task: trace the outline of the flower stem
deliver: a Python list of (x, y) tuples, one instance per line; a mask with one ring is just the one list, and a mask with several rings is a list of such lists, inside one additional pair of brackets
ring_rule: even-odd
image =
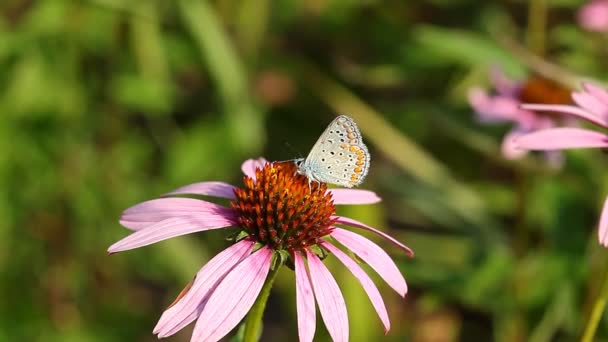
[(246, 318), (242, 342), (257, 342), (261, 334), (262, 323), (262, 319), (266, 304), (273, 284), (279, 269), (281, 268), (281, 264), (276, 264), (274, 268), (270, 270), (270, 272), (262, 288), (260, 293)]
[(600, 290), (594, 304), (589, 318), (586, 324), (582, 338), (581, 337), (581, 342), (589, 342), (593, 341), (598, 325), (602, 317), (602, 315), (605, 309), (608, 298), (608, 266), (604, 272), (602, 283)]

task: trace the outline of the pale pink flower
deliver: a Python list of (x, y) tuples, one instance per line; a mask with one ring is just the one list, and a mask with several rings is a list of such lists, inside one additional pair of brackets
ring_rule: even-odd
[(120, 220), (121, 224), (135, 232), (110, 247), (107, 251), (114, 253), (144, 246), (177, 236), (208, 230), (239, 226), (242, 230), (241, 239), (211, 259), (196, 275), (194, 279), (173, 304), (165, 311), (154, 329), (159, 338), (170, 336), (196, 320), (191, 341), (217, 341), (226, 335), (242, 320), (254, 303), (279, 252), (287, 252), (295, 268), (298, 331), (300, 341), (312, 341), (316, 327), (316, 303), (330, 335), (334, 341), (348, 341), (349, 330), (347, 313), (344, 299), (336, 282), (317, 254), (322, 251), (337, 258), (350, 270), (366, 292), (383, 325), (386, 332), (391, 328), (386, 308), (378, 290), (370, 278), (358, 263), (337, 247), (337, 242), (356, 255), (373, 269), (402, 297), (408, 291), (405, 280), (388, 254), (377, 245), (363, 236), (336, 226), (343, 225), (362, 229), (378, 234), (413, 257), (413, 252), (407, 247), (386, 234), (353, 219), (335, 215), (335, 204), (368, 204), (380, 201), (379, 197), (371, 191), (352, 189), (327, 189), (326, 184), (312, 183), (296, 172), (296, 166), (292, 162), (272, 163), (259, 159), (246, 161), (243, 165), (244, 184), (241, 188), (222, 182), (202, 182), (185, 186), (171, 192), (165, 196), (191, 194), (231, 199), (231, 206), (227, 207), (198, 199), (178, 197), (165, 197), (144, 202), (125, 210)]
[[(608, 148), (608, 135), (591, 130), (578, 128), (552, 128), (520, 136), (515, 142), (516, 147), (529, 150), (556, 150), (576, 148)], [(551, 111), (569, 114), (586, 120), (601, 127), (608, 128), (608, 91), (589, 83), (584, 83), (582, 92), (572, 92), (572, 98), (576, 105), (561, 105), (527, 104), (521, 106), (528, 110)], [(599, 240), (603, 246), (608, 247), (608, 201), (606, 201), (601, 215), (598, 234)]]
[[(496, 92), (489, 93), (482, 89), (475, 87), (469, 90), (468, 101), (475, 111), (479, 122), (491, 124), (496, 123), (512, 123), (513, 127), (503, 138), (501, 149), (503, 156), (508, 159), (516, 159), (525, 156), (527, 151), (513, 147), (513, 142), (518, 136), (541, 129), (553, 127), (557, 125), (559, 118), (543, 113), (537, 113), (521, 108), (522, 102), (533, 98), (547, 98), (551, 101), (561, 102), (567, 92), (551, 81), (538, 77), (532, 77), (525, 81), (516, 81), (507, 77), (500, 68), (496, 67), (490, 71), (490, 80)], [(562, 158), (560, 152), (550, 151), (546, 153), (547, 159), (555, 166), (561, 166)]]
[(591, 31), (599, 32), (603, 32), (608, 31), (608, 0), (591, 0), (581, 8), (578, 13), (578, 19), (579, 25), (585, 29)]

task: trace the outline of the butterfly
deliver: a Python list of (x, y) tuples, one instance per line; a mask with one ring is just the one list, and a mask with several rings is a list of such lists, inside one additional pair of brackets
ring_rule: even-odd
[(306, 176), (310, 181), (329, 183), (350, 188), (361, 184), (368, 173), (370, 165), (370, 155), (366, 146), (363, 142), (361, 134), (353, 119), (345, 115), (341, 115), (332, 121), (318, 139), (306, 158), (296, 159), (297, 173)]

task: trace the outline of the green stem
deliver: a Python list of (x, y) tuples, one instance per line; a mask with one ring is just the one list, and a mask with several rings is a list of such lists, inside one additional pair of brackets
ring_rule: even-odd
[(600, 291), (598, 294), (598, 297), (593, 305), (592, 311), (588, 320), (582, 337), (580, 342), (592, 342), (603, 313), (605, 309), (608, 298), (608, 266), (604, 272), (604, 273)]
[(273, 284), (279, 269), (281, 268), (282, 264), (276, 262), (274, 269), (271, 270), (256, 301), (252, 307), (246, 319), (242, 342), (257, 342), (261, 334), (262, 323), (262, 319), (266, 304)]

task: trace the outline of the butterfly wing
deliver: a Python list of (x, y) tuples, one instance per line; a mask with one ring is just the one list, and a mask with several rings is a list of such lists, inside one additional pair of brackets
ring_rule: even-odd
[(361, 134), (353, 119), (342, 114), (332, 121), (321, 135), (311, 150), (308, 156), (301, 166), (302, 171), (312, 180), (322, 182), (335, 184), (348, 187), (352, 187), (360, 184), (368, 173), (370, 162), (370, 156), (367, 148), (363, 142)]

